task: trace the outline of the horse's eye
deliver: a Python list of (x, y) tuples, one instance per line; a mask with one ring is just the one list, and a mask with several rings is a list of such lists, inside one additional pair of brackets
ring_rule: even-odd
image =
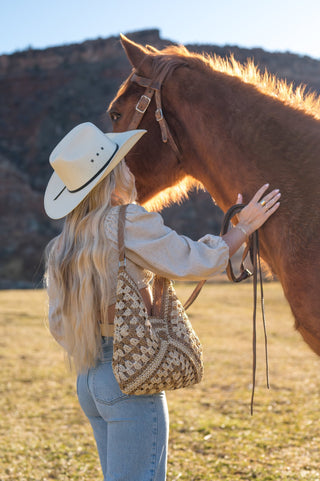
[(121, 116), (121, 114), (115, 111), (110, 111), (109, 114), (110, 117), (113, 122), (117, 121)]

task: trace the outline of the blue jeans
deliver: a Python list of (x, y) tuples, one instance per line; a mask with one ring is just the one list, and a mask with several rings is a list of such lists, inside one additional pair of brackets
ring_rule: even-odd
[(166, 477), (167, 448), (168, 444), (168, 414), (165, 393), (135, 396), (122, 393), (114, 376), (112, 368), (113, 338), (104, 338), (102, 356), (94, 368), (90, 369), (86, 374), (79, 375), (77, 381), (77, 391), (80, 404), (93, 429), (105, 481), (165, 481)]

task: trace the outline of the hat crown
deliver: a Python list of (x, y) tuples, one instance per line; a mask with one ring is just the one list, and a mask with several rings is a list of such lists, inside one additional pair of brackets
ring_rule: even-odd
[(75, 192), (82, 188), (103, 170), (110, 161), (118, 149), (118, 145), (100, 131), (96, 126), (89, 122), (85, 122), (72, 129), (58, 144), (52, 152), (49, 159), (51, 165), (57, 174), (70, 192)]
[(77, 126), (66, 135), (53, 150), (50, 156), (50, 163), (54, 170), (46, 189), (44, 199), (44, 207), (48, 216), (53, 219), (58, 219), (64, 217), (79, 205), (95, 186), (105, 178), (112, 171), (144, 134), (147, 130), (133, 130), (118, 132), (104, 133), (92, 123), (84, 123)]

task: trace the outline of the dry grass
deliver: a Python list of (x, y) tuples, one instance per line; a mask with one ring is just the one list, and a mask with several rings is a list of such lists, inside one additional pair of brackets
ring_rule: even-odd
[[(262, 481), (297, 480), (320, 481), (319, 440), (319, 389), (320, 379), (319, 360), (306, 346), (292, 327), (293, 321), (278, 283), (268, 283), (265, 287), (269, 345), (271, 390), (265, 389), (262, 332), (258, 340), (258, 366), (254, 416), (250, 417), (251, 373), (251, 284), (235, 285), (217, 283), (206, 286), (199, 300), (190, 310), (190, 317), (204, 345), (206, 374), (204, 382), (194, 388), (168, 393), (170, 416), (170, 446), (168, 472), (168, 481), (258, 480)], [(78, 405), (75, 392), (75, 375), (68, 371), (62, 352), (52, 339), (45, 326), (46, 298), (44, 291), (0, 291), (0, 355), (1, 359), (0, 434), (0, 481), (98, 480), (102, 478), (91, 430)], [(176, 288), (183, 299), (192, 287), (181, 284)]]

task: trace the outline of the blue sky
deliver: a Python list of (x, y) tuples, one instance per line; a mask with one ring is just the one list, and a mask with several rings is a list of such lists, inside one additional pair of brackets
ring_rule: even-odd
[(148, 28), (159, 28), (162, 37), (181, 43), (207, 43), (221, 45), (237, 45), (250, 48), (261, 47), (269, 51), (288, 51), (320, 59), (320, 0), (237, 0), (156, 0), (2, 0), (0, 22), (0, 54), (26, 49), (30, 46), (34, 48), (42, 48), (70, 43), (77, 43), (85, 40), (111, 36)]

